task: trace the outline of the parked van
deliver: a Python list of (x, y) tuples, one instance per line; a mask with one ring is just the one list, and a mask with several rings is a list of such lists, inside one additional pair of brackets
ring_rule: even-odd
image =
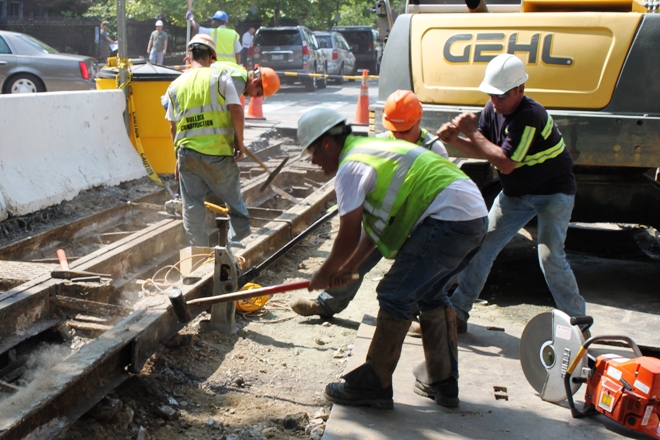
[(378, 75), (383, 51), (383, 45), (378, 30), (372, 27), (364, 26), (334, 26), (331, 30), (340, 32), (350, 46), (352, 51), (356, 58), (357, 69), (368, 69), (370, 74)]

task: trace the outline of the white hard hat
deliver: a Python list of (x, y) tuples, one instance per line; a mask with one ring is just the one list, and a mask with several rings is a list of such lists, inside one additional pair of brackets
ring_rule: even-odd
[(159, 27), (157, 26), (163, 26), (163, 22), (160, 20), (158, 20), (155, 25), (155, 26)]
[(484, 79), (480, 85), (479, 90), (487, 94), (496, 95), (504, 94), (508, 91), (524, 83), (529, 79), (521, 60), (513, 54), (500, 54), (490, 61), (486, 68)]
[(316, 108), (304, 114), (298, 121), (297, 138), (299, 143), (302, 147), (301, 156), (307, 153), (307, 148), (324, 134), (339, 134), (343, 132), (343, 128), (336, 133), (331, 130), (333, 127), (346, 122), (345, 118), (336, 111), (328, 108)]

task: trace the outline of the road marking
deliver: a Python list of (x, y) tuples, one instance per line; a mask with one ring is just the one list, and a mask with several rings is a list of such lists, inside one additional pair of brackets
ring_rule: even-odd
[(266, 103), (262, 105), (262, 108), (264, 112), (274, 112), (274, 111), (288, 107), (293, 107), (297, 105), (299, 103), (296, 101), (282, 101), (274, 103), (270, 104), (271, 103)]
[(340, 102), (324, 103), (320, 104), (310, 107), (304, 108), (300, 110), (299, 109), (299, 113), (305, 113), (313, 109), (320, 108), (328, 109), (332, 109), (335, 110), (339, 108), (350, 104), (349, 102), (345, 102), (339, 101)]

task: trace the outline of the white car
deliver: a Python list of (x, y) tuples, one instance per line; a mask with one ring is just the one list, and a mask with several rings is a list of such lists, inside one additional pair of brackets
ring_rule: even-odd
[(60, 53), (46, 44), (35, 38), (25, 34), (0, 30), (0, 90), (3, 94), (14, 93), (29, 93), (76, 90), (87, 90), (96, 89), (94, 79), (97, 67), (93, 59), (87, 56)]
[[(314, 34), (321, 50), (325, 53), (327, 64), (327, 73), (330, 75), (350, 75), (355, 74), (356, 70), (355, 65), (356, 59), (344, 37), (339, 32), (331, 31), (330, 32), (316, 31)], [(337, 84), (343, 84), (343, 78), (333, 80)]]

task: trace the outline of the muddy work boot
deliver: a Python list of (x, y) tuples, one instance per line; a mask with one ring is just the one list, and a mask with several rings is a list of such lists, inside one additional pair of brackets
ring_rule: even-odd
[(376, 330), (368, 351), (366, 363), (343, 376), (344, 382), (330, 384), (326, 386), (324, 395), (327, 400), (338, 404), (356, 406), (368, 406), (378, 409), (393, 409), (392, 375), (398, 362), (406, 334), (410, 326), (411, 320), (397, 318), (380, 309), (378, 316)]
[(323, 318), (327, 319), (332, 317), (332, 315), (327, 314), (324, 310), (319, 304), (317, 299), (303, 298), (295, 298), (290, 303), (290, 308), (297, 314), (301, 316), (312, 316), (317, 315)]
[(424, 312), (420, 315), (420, 323), (422, 330), (422, 340), (425, 357), (425, 361), (417, 366), (413, 371), (416, 380), (413, 389), (415, 393), (433, 399), (439, 405), (446, 407), (457, 407), (459, 403), (458, 392), (458, 362), (457, 339), (457, 326), (455, 312), (453, 307), (441, 307)]

